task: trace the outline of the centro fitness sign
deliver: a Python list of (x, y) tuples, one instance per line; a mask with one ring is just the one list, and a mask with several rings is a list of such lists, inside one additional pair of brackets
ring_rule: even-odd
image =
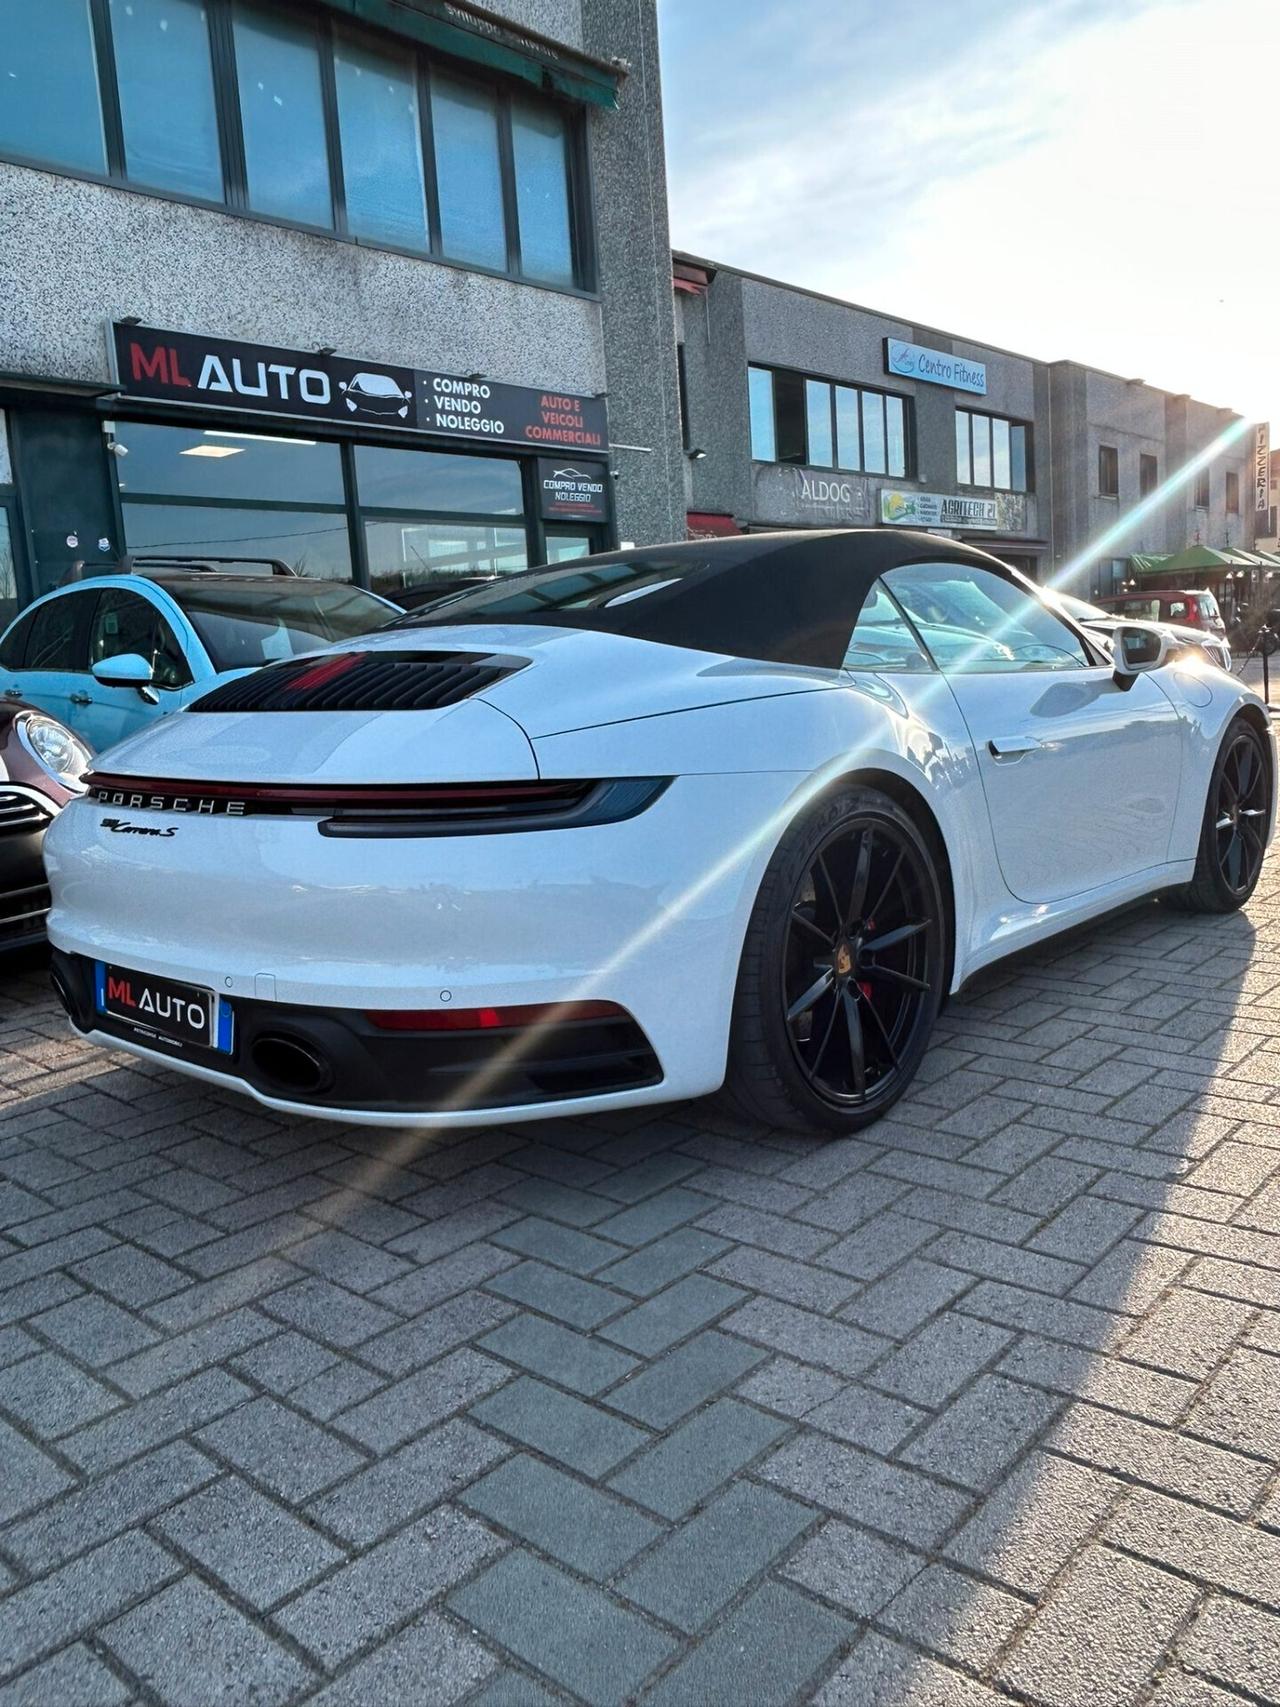
[(980, 395), (987, 393), (986, 366), (979, 362), (971, 362), (951, 354), (890, 337), (885, 337), (885, 372)]
[(315, 352), (292, 350), (114, 322), (111, 329), (116, 378), (123, 396), (381, 428), (389, 428), (529, 447), (542, 446), (608, 454), (607, 412), (601, 399), (498, 383), (479, 376), (469, 378)]

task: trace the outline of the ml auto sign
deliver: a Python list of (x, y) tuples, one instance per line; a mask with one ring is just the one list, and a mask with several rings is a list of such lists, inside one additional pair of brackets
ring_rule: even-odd
[(479, 375), (466, 378), (379, 362), (364, 362), (330, 353), (284, 349), (118, 322), (112, 328), (116, 376), (122, 395), (168, 402), (431, 433), (450, 437), (607, 455), (606, 407), (600, 399), (495, 382)]
[(985, 364), (966, 360), (957, 356), (887, 336), (885, 342), (885, 368), (888, 373), (985, 396), (987, 389)]

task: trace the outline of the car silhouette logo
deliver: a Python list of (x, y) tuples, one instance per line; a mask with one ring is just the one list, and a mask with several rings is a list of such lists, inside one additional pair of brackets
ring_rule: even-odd
[(384, 373), (359, 371), (349, 381), (339, 382), (339, 389), (343, 394), (349, 411), (379, 416), (394, 414), (405, 420), (413, 393), (402, 388), (395, 378)]

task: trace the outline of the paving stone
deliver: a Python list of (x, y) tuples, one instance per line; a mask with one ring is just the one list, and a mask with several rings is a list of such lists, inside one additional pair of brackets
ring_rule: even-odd
[(290, 1502), (303, 1501), (366, 1462), (359, 1453), (275, 1400), (262, 1397), (240, 1407), (230, 1415), (198, 1431), (197, 1441), (255, 1480)]
[(260, 1306), (266, 1313), (321, 1342), (340, 1349), (353, 1347), (401, 1321), (396, 1314), (342, 1287), (318, 1278), (307, 1278), (272, 1294)]
[(337, 1355), (332, 1349), (293, 1331), (283, 1331), (247, 1350), (232, 1361), (232, 1368), (270, 1391), (282, 1396), (291, 1392), (313, 1377), (337, 1364)]
[(821, 1314), (829, 1314), (846, 1302), (856, 1290), (857, 1284), (852, 1278), (829, 1273), (811, 1264), (797, 1262), (768, 1252), (739, 1247), (718, 1259), (709, 1271), (716, 1276)]
[(974, 1580), (940, 1562), (921, 1571), (879, 1614), (879, 1621), (899, 1635), (936, 1654), (976, 1671), (985, 1671), (1032, 1610), (1026, 1602), (1002, 1590)]
[(128, 1707), (134, 1692), (83, 1644), (75, 1644), (27, 1671), (7, 1685), (0, 1684), (0, 1707)]
[(501, 1549), (501, 1543), (478, 1522), (450, 1506), (442, 1506), (299, 1595), (275, 1614), (276, 1624), (330, 1670), (419, 1611)]
[[(397, 1704), (401, 1707), (442, 1707), (466, 1697), (472, 1705), (487, 1698), (469, 1693), (498, 1669), (493, 1656), (436, 1612), (427, 1612), (310, 1699), (314, 1707), (369, 1707), (373, 1703)], [(527, 1707), (538, 1707), (539, 1695), (526, 1693), (522, 1698)]]
[(781, 1574), (807, 1589), (843, 1607), (860, 1618), (874, 1618), (926, 1565), (922, 1556), (901, 1545), (842, 1522), (830, 1520), (781, 1567)]
[(765, 1358), (765, 1353), (714, 1330), (707, 1330), (651, 1363), (608, 1394), (608, 1405), (656, 1429), (667, 1429), (705, 1401), (736, 1382)]
[(0, 1419), (0, 1461), (4, 1466), (4, 1474), (0, 1481), (0, 1522), (7, 1522), (55, 1497), (73, 1485), (73, 1479), (48, 1455), (20, 1435)]
[(154, 1330), (109, 1300), (86, 1294), (55, 1307), (34, 1318), (33, 1325), (39, 1333), (91, 1368), (101, 1368), (155, 1343), (159, 1336)]
[(291, 1513), (234, 1475), (227, 1475), (154, 1519), (154, 1530), (190, 1556), (236, 1596), (262, 1611), (301, 1589), (345, 1556), (338, 1549)]
[(536, 1261), (525, 1261), (494, 1276), (487, 1282), (489, 1290), (582, 1330), (590, 1330), (627, 1307), (631, 1300), (623, 1294)]
[(1215, 1594), (1208, 1599), (1178, 1643), (1179, 1658), (1186, 1665), (1236, 1689), (1248, 1692), (1272, 1703), (1280, 1699), (1280, 1617)]
[(56, 1352), (41, 1352), (0, 1369), (0, 1407), (18, 1419), (27, 1429), (51, 1439), (101, 1417), (121, 1404), (119, 1398)]
[(928, 1249), (929, 1263), (944, 1264), (979, 1277), (1008, 1282), (1015, 1285), (1061, 1296), (1090, 1272), (1080, 1263), (1006, 1244), (967, 1233), (949, 1232), (938, 1235)]
[(494, 1241), (526, 1256), (538, 1259), (581, 1275), (590, 1275), (626, 1255), (625, 1245), (561, 1226), (551, 1221), (530, 1216), (492, 1233)]
[(897, 1340), (904, 1339), (965, 1291), (972, 1283), (971, 1278), (954, 1270), (911, 1257), (885, 1278), (871, 1285), (841, 1311), (842, 1319), (853, 1321), (870, 1331)]
[(1124, 1356), (1170, 1371), (1199, 1379), (1211, 1373), (1232, 1343), (1242, 1334), (1253, 1313), (1248, 1305), (1180, 1287), (1153, 1308), (1124, 1345)]
[(142, 1308), (189, 1285), (191, 1277), (171, 1264), (128, 1245), (118, 1245), (74, 1265), (71, 1272), (85, 1284), (134, 1309)]
[(622, 1575), (617, 1585), (621, 1593), (656, 1616), (691, 1634), (697, 1630), (811, 1527), (817, 1515), (812, 1508), (765, 1487), (742, 1480), (719, 1495)]
[(183, 1567), (154, 1542), (138, 1532), (112, 1540), (0, 1601), (0, 1674), (6, 1675), (75, 1639), (180, 1575)]
[(854, 1383), (836, 1396), (812, 1408), (804, 1415), (807, 1424), (886, 1456), (890, 1455), (912, 1430), (927, 1419), (928, 1413), (904, 1402)]
[(104, 1627), (99, 1636), (104, 1646), (171, 1707), (230, 1707), (235, 1704), (269, 1707), (291, 1700), (315, 1675), (289, 1652), (195, 1578), (185, 1578)]
[(1013, 1335), (1004, 1329), (960, 1315), (948, 1314), (928, 1323), (902, 1345), (873, 1366), (866, 1379), (898, 1396), (932, 1408), (941, 1405), (1013, 1342)]
[(449, 1497), (505, 1456), (509, 1448), (461, 1418), (455, 1418), (384, 1457), (311, 1503), (309, 1515), (352, 1545), (367, 1545)]
[(460, 1503), (586, 1576), (608, 1578), (662, 1532), (659, 1527), (623, 1503), (526, 1454), (518, 1454), (481, 1478), (460, 1496)]
[(637, 1296), (648, 1296), (707, 1263), (729, 1248), (725, 1240), (693, 1228), (683, 1227), (599, 1271), (596, 1278), (600, 1282)]
[(671, 1638), (596, 1589), (585, 1585), (517, 1549), (449, 1598), (449, 1607), (474, 1629), (495, 1639), (507, 1650), (590, 1703), (611, 1704), (636, 1694), (645, 1680), (676, 1648)]
[(415, 1319), (365, 1341), (360, 1348), (360, 1357), (388, 1374), (397, 1375), (407, 1374), (482, 1333), (507, 1321), (515, 1314), (513, 1306), (476, 1291), (467, 1291), (422, 1313)]
[[(640, 1246), (691, 1221), (715, 1207), (713, 1199), (701, 1191), (695, 1191), (673, 1186), (595, 1225), (594, 1232), (598, 1237), (612, 1239), (629, 1246)], [(699, 1184), (705, 1184), (711, 1176), (705, 1173), (699, 1177)]]
[(251, 1389), (223, 1370), (214, 1368), (197, 1374), (81, 1430), (60, 1442), (60, 1452), (86, 1474), (99, 1474), (209, 1422), (254, 1397)]
[(864, 1282), (877, 1279), (937, 1236), (937, 1229), (920, 1220), (913, 1220), (891, 1213), (877, 1216), (856, 1232), (828, 1247), (822, 1254), (821, 1264)]
[(650, 1692), (645, 1701), (656, 1707), (707, 1707), (708, 1702), (780, 1702), (791, 1699), (820, 1673), (851, 1635), (850, 1627), (841, 1619), (782, 1584), (768, 1583), (756, 1591)]
[(717, 1401), (683, 1423), (612, 1478), (610, 1486), (631, 1499), (673, 1520), (684, 1515), (786, 1433), (786, 1425), (728, 1397)]
[(1057, 1450), (1147, 1484), (1194, 1499), (1238, 1516), (1251, 1510), (1270, 1477), (1271, 1466), (1175, 1432), (1083, 1404), (1075, 1406), (1055, 1429), (1049, 1443)]
[(369, 1295), (372, 1300), (407, 1316), (412, 1316), (461, 1292), (485, 1283), (493, 1276), (515, 1265), (519, 1260), (514, 1254), (479, 1240), (412, 1271), (401, 1278), (376, 1289)]
[(510, 1376), (509, 1368), (469, 1349), (461, 1349), (336, 1415), (335, 1425), (374, 1453), (386, 1452), (474, 1402), (478, 1398), (502, 1385)]
[(886, 1348), (885, 1340), (860, 1329), (772, 1299), (756, 1298), (744, 1305), (720, 1324), (725, 1331), (764, 1343), (772, 1349), (850, 1377), (862, 1373)]
[(784, 1357), (777, 1357), (754, 1372), (739, 1384), (738, 1391), (745, 1398), (790, 1417), (803, 1417), (817, 1405), (841, 1392), (845, 1385), (843, 1378)]
[(1024, 1330), (1090, 1348), (1105, 1349), (1115, 1342), (1129, 1324), (1105, 1311), (1086, 1305), (1049, 1297), (1018, 1287), (992, 1282), (983, 1282), (964, 1295), (957, 1305), (959, 1310), (1006, 1327)]
[(498, 1672), (487, 1685), (468, 1701), (467, 1707), (561, 1707), (564, 1698), (558, 1691), (554, 1694), (522, 1672), (512, 1669)]
[(814, 1504), (916, 1546), (935, 1547), (968, 1507), (969, 1497), (902, 1466), (885, 1463), (861, 1449), (820, 1435), (803, 1435), (783, 1445), (760, 1465), (755, 1474)]
[(901, 1451), (902, 1460), (965, 1486), (979, 1490), (988, 1489), (1037, 1434), (1043, 1430), (1061, 1408), (1059, 1400), (996, 1375), (983, 1375)]
[(369, 1371), (362, 1365), (344, 1360), (320, 1372), (292, 1390), (289, 1396), (292, 1404), (316, 1421), (325, 1422), (386, 1388), (388, 1384), (386, 1377)]
[(604, 1337), (643, 1357), (650, 1358), (721, 1316), (747, 1296), (741, 1289), (704, 1274), (694, 1274), (686, 1277), (617, 1318), (601, 1331)]
[(1176, 1424), (1195, 1396), (1195, 1383), (1126, 1361), (1027, 1335), (999, 1364), (999, 1374), (1165, 1425)]
[(503, 1358), (538, 1375), (583, 1394), (591, 1396), (620, 1381), (636, 1367), (635, 1359), (559, 1325), (526, 1313), (515, 1316), (477, 1342), (481, 1350)]
[(651, 1438), (641, 1429), (531, 1378), (523, 1376), (472, 1408), (471, 1414), (478, 1421), (552, 1457), (587, 1476), (602, 1477)]
[(815, 1707), (1004, 1707), (1009, 1698), (903, 1645), (877, 1634), (870, 1634), (857, 1644), (849, 1658), (830, 1677), (814, 1698)]
[[(744, 1205), (725, 1203), (701, 1217), (697, 1226), (709, 1233), (804, 1261), (833, 1244), (835, 1236), (832, 1231)], [(880, 1182), (888, 1190), (892, 1191), (889, 1182)]]
[(1102, 1539), (1111, 1544), (1235, 1594), (1280, 1610), (1280, 1536), (1142, 1488), (1134, 1492), (1102, 1531)]
[(278, 1326), (252, 1309), (239, 1309), (183, 1333), (178, 1333), (147, 1351), (113, 1366), (110, 1373), (111, 1381), (136, 1397), (142, 1397), (183, 1377), (245, 1350), (273, 1336)]
[(1054, 1707), (1111, 1707), (1133, 1701), (1142, 1685), (1152, 1678), (1168, 1645), (1196, 1602), (1198, 1590), (1175, 1576), (1095, 1546), (1076, 1561), (997, 1671), (1002, 1682)]

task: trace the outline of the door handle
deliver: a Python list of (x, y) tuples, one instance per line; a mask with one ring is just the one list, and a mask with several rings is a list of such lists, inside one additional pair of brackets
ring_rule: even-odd
[(988, 741), (988, 747), (992, 756), (997, 759), (1014, 758), (1039, 748), (1041, 744), (1036, 738), (1025, 735), (993, 737)]
[(20, 688), (16, 686), (10, 686), (4, 690), (4, 697), (10, 699), (19, 699), (23, 696)]
[(93, 701), (90, 695), (80, 692), (75, 692), (69, 695), (69, 699), (70, 703), (78, 705), (91, 705)]

